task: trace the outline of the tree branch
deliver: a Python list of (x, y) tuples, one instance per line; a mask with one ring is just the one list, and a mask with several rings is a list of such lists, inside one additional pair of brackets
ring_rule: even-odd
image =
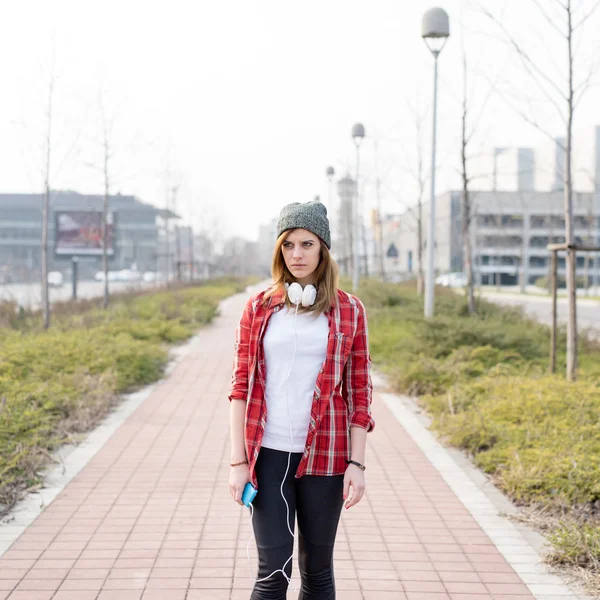
[(552, 98), (541, 84), (539, 78), (543, 80), (562, 98), (566, 101), (568, 100), (567, 96), (563, 93), (559, 86), (533, 61), (525, 50), (508, 31), (504, 25), (496, 19), (496, 17), (486, 8), (482, 7), (483, 13), (502, 30), (510, 46), (512, 46), (528, 74), (533, 78), (540, 89), (546, 96), (548, 100), (552, 102), (558, 109), (561, 114), (563, 112), (558, 106), (555, 99)]
[(580, 27), (597, 11), (600, 6), (600, 0), (598, 0), (590, 10), (576, 23), (572, 26), (572, 28), (574, 32)]
[(506, 103), (506, 105), (524, 120), (546, 136), (555, 143), (557, 140), (551, 133), (546, 130), (535, 120), (531, 118), (525, 113), (517, 108), (510, 102), (506, 99), (505, 95), (501, 95), (502, 100)]
[[(544, 7), (542, 7), (540, 0), (531, 0), (532, 3), (538, 8), (539, 12), (542, 17), (562, 38), (565, 34), (556, 24), (553, 19), (549, 16)], [(566, 24), (561, 18), (561, 22), (564, 26)]]
[(573, 91), (574, 97), (574, 107), (576, 107), (580, 102), (585, 93), (591, 86), (591, 82), (598, 69), (600, 65), (600, 54), (597, 54), (594, 60), (591, 65), (587, 75), (583, 81), (578, 85), (577, 85)]

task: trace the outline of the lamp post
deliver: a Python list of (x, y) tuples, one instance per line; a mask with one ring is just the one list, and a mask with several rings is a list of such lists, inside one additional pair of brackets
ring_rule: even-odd
[(330, 212), (332, 209), (332, 194), (333, 178), (335, 174), (335, 170), (333, 166), (328, 166), (326, 170), (326, 174), (328, 181), (328, 205), (327, 207)]
[(360, 123), (356, 123), (352, 129), (352, 136), (356, 150), (356, 172), (355, 189), (353, 207), (353, 258), (352, 289), (355, 294), (358, 289), (360, 273), (359, 248), (359, 237), (360, 233), (359, 214), (359, 178), (360, 156), (360, 145), (365, 136), (365, 127)]
[(333, 166), (328, 166), (326, 170), (326, 176), (328, 180), (328, 192), (327, 207), (327, 211), (329, 215), (330, 225), (332, 240), (335, 238), (336, 233), (335, 227), (331, 227), (334, 221), (333, 216), (333, 179), (335, 175), (335, 170)]
[(434, 315), (434, 268), (435, 246), (435, 193), (437, 117), (438, 58), (450, 34), (448, 14), (441, 8), (432, 8), (424, 14), (422, 22), (422, 36), (434, 57), (434, 87), (433, 110), (432, 149), (431, 174), (431, 188), (430, 209), (427, 242), (427, 271), (425, 281), (425, 302), (424, 313), (426, 319)]

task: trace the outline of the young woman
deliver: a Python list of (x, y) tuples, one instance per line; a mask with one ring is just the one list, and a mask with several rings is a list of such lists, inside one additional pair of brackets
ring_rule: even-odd
[[(245, 485), (250, 481), (259, 492), (253, 502), (253, 527), (258, 549), (259, 569), (251, 600), (285, 600), (292, 567), (294, 516), (298, 521), (299, 566), (302, 584), (299, 600), (330, 600), (336, 598), (332, 565), (335, 537), (343, 503), (347, 509), (360, 502), (365, 490), (365, 457), (366, 435), (375, 426), (370, 411), (372, 392), (366, 313), (359, 299), (338, 289), (338, 268), (330, 254), (330, 229), (325, 206), (318, 202), (288, 204), (281, 210), (272, 265), (273, 286), (249, 299), (244, 310), (236, 333), (235, 356), (230, 401), (231, 450), (230, 491), (234, 500), (240, 504)], [(300, 305), (292, 302), (298, 284), (302, 285)]]

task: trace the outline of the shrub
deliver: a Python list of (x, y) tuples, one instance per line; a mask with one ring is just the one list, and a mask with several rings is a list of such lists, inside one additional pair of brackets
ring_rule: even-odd
[[(549, 277), (546, 276), (538, 278), (535, 282), (535, 286), (546, 289), (550, 289), (550, 282)], [(557, 275), (557, 288), (562, 289), (566, 289), (566, 278), (561, 275)], [(585, 278), (580, 276), (576, 278), (576, 288), (585, 288)]]
[[(436, 299), (436, 318), (424, 321), (422, 302), (410, 286), (385, 284), (372, 285), (368, 282), (358, 293), (367, 305), (373, 359), (389, 376), (391, 383), (398, 391), (421, 396), (420, 400), (433, 418), (433, 428), (449, 443), (466, 451), (481, 468), (517, 503), (544, 506), (545, 513), (570, 515), (569, 519), (551, 530), (550, 540), (555, 545), (548, 558), (551, 562), (581, 566), (600, 574), (600, 346), (585, 335), (580, 336), (579, 381), (567, 382), (562, 375), (547, 375), (549, 328), (527, 318), (520, 310), (510, 309), (479, 300), (477, 315), (467, 316), (464, 297), (441, 289)], [(558, 365), (565, 361), (565, 334), (560, 329), (558, 343)]]

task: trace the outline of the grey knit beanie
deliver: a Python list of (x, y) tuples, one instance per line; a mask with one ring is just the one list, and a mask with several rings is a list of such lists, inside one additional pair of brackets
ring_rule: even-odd
[(301, 228), (307, 230), (317, 235), (331, 250), (331, 238), (326, 207), (319, 201), (314, 200), (304, 203), (294, 202), (283, 207), (280, 214), (277, 229), (277, 238), (286, 230)]

